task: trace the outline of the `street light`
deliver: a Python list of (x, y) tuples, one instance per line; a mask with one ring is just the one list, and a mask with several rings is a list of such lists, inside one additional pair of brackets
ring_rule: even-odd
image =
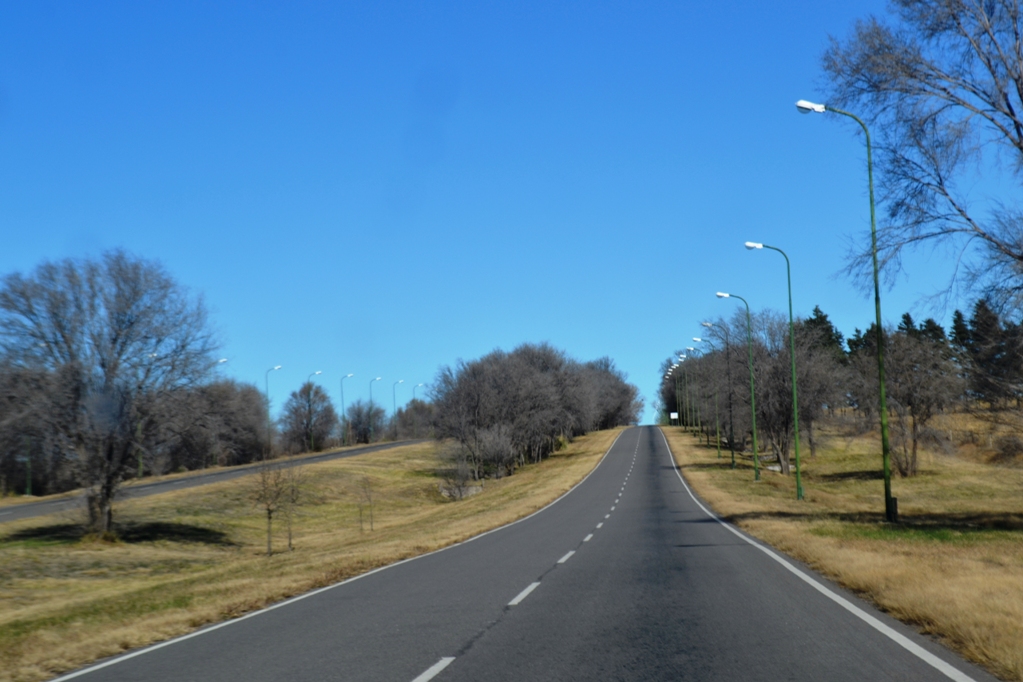
[(344, 426), (343, 441), (347, 442), (348, 426), (345, 408), (343, 386), (343, 382), (346, 378), (350, 378), (354, 376), (354, 374), (350, 373), (349, 374), (342, 376), (340, 380), (340, 385), (342, 409), (342, 421)]
[(318, 370), (313, 373), (310, 374), (307, 378), (307, 383), (311, 382), (312, 377), (318, 375), (322, 374), (322, 371)]
[(418, 385), (413, 386), (413, 402), (416, 398), (415, 397), (416, 388), (425, 386), (426, 385), (422, 383), (416, 384)]
[(280, 365), (276, 365), (266, 371), (265, 379), (266, 383), (267, 420), (267, 455), (269, 455), (272, 449), (271, 419), (270, 414), (270, 408), (269, 387), (268, 383), (269, 373), (273, 371), (279, 370), (283, 367)]
[(734, 431), (733, 392), (732, 388), (731, 369), (730, 334), (727, 325), (718, 325), (708, 322), (702, 322), (701, 325), (709, 329), (719, 327), (724, 338), (725, 342), (726, 364), (726, 378), (728, 385), (728, 403), (729, 425), (729, 443), (731, 458), (731, 467), (734, 471), (736, 467), (735, 458)]
[(394, 431), (394, 435), (397, 439), (397, 420), (396, 397), (396, 385), (404, 383), (404, 380), (399, 380), (394, 382), (392, 386), (392, 415), (395, 422)]
[(796, 494), (797, 500), (805, 499), (801, 479), (800, 449), (798, 414), (797, 383), (797, 377), (794, 341), (794, 331), (790, 261), (786, 253), (780, 248), (760, 243), (747, 241), (744, 246), (749, 250), (757, 250), (768, 249), (781, 253), (785, 259), (787, 272), (789, 315), (790, 345), (790, 356), (792, 391), (792, 402), (794, 429), (794, 439), (796, 470)]
[(737, 295), (732, 295), (728, 293), (719, 292), (715, 295), (719, 298), (735, 298), (742, 301), (746, 308), (747, 325), (748, 359), (750, 382), (753, 453), (755, 477), (754, 481), (760, 481), (760, 476), (756, 424), (755, 395), (755, 384), (754, 380), (752, 346), (751, 315), (748, 302), (742, 297)]
[[(692, 387), (693, 401), (693, 412), (695, 419), (695, 424), (697, 431), (698, 443), (702, 432), (702, 425), (700, 411), (700, 395), (699, 386), (694, 378)], [(691, 346), (684, 348), (692, 355), (696, 353), (697, 349)]]
[[(719, 405), (717, 383), (714, 381), (714, 394), (715, 428), (717, 459), (721, 459), (720, 434)], [(699, 337), (693, 337), (693, 341), (697, 343), (702, 343), (703, 339)]]
[(869, 130), (863, 121), (855, 115), (832, 106), (813, 103), (806, 100), (798, 100), (795, 105), (801, 113), (824, 113), (829, 111), (852, 118), (860, 125), (864, 132), (866, 140), (869, 198), (871, 229), (871, 238), (875, 311), (877, 359), (879, 382), (879, 411), (881, 430), (884, 486), (885, 492), (886, 519), (890, 522), (897, 522), (897, 501), (891, 494), (890, 457), (887, 404), (886, 397), (882, 321), (878, 269), (875, 206), (872, 175), (872, 154)]
[(372, 389), (373, 383), (382, 379), (382, 377), (377, 377), (369, 382), (369, 393), (370, 397), (369, 406), (369, 441), (372, 442), (373, 430), (373, 408)]

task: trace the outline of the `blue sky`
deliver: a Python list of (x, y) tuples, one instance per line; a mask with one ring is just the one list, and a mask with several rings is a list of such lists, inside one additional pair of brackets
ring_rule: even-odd
[[(796, 314), (805, 316), (818, 304), (847, 335), (872, 320), (872, 302), (839, 273), (849, 240), (869, 237), (863, 142), (850, 125), (834, 116), (799, 116), (793, 101), (820, 98), (819, 58), (829, 35), (846, 36), (856, 18), (885, 11), (882, 2), (807, 2), (568, 3), (564, 2), (4, 3), (0, 12), (0, 272), (27, 271), (45, 259), (93, 255), (116, 246), (162, 262), (179, 282), (204, 295), (223, 339), (227, 375), (262, 385), (266, 368), (281, 364), (269, 383), (275, 410), (313, 371), (335, 398), (344, 373), (346, 402), (368, 397), (370, 379), (381, 376), (373, 395), (390, 409), (394, 380), (399, 405), (412, 397), (411, 385), (431, 382), (439, 367), (526, 342), (549, 342), (581, 360), (610, 355), (641, 389), (652, 421), (660, 361), (700, 332), (699, 321), (735, 312), (715, 291), (738, 292), (756, 308), (785, 309), (784, 263), (777, 254), (745, 251), (744, 240), (764, 241), (786, 249), (793, 261)], [(905, 311), (932, 314), (916, 302), (943, 283), (949, 263), (924, 254), (907, 261), (907, 272), (884, 297), (885, 318), (894, 322)]]

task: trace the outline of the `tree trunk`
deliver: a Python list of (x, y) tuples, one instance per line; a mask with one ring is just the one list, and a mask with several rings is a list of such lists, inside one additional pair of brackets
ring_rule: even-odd
[(806, 429), (811, 458), (816, 458), (817, 446), (814, 429), (814, 420), (806, 420)]
[(273, 512), (268, 509), (267, 512), (267, 555), (268, 557), (272, 556), (272, 518)]

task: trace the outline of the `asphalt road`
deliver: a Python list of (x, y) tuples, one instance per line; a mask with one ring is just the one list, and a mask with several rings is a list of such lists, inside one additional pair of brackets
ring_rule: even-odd
[[(217, 470), (176, 479), (162, 480), (122, 488), (118, 499), (141, 497), (190, 488), (234, 479), (254, 473), (254, 466), (241, 466)], [(0, 507), (0, 524), (8, 522), (52, 514), (57, 512), (73, 510), (82, 506), (82, 494), (72, 497), (32, 502), (4, 507)], [(407, 445), (424, 442), (420, 440), (381, 444), (280, 461), (282, 465), (288, 467), (356, 456)]]
[(599, 466), (583, 483), (551, 506), (519, 522), (442, 551), (404, 562), (183, 638), (116, 658), (59, 679), (81, 678), (85, 682), (191, 680), (260, 682), (264, 681), (381, 680), (408, 682), (471, 680), (994, 680), (953, 654), (711, 516), (689, 492), (674, 467), (661, 433), (650, 426), (626, 430)]

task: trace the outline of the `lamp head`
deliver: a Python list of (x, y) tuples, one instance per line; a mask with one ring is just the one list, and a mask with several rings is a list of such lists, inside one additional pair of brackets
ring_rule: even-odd
[(397, 383), (399, 384), (404, 383), (404, 380), (398, 380)]
[(281, 369), (283, 367), (280, 365), (276, 365), (278, 366), (274, 366), (271, 371), (273, 371)]
[(696, 342), (702, 342), (702, 338), (698, 337), (693, 337), (693, 341)]
[(806, 100), (800, 100), (796, 102), (797, 110), (801, 113), (807, 114), (812, 112), (823, 113), (826, 111), (826, 105), (814, 103)]
[(694, 352), (696, 349), (693, 347), (688, 347), (685, 349), (691, 352)]
[(745, 247), (750, 250), (757, 249), (764, 249), (764, 244), (760, 243), (748, 241), (745, 243)]
[(716, 295), (719, 298), (729, 298), (730, 294), (722, 292), (717, 292)]
[(354, 376), (354, 374), (352, 373), (348, 373), (345, 378), (350, 378)]
[(322, 374), (322, 371), (318, 371), (320, 370), (314, 372), (314, 376)]
[(685, 355), (681, 355), (679, 356), (680, 360), (684, 360), (688, 357)]
[(708, 322), (702, 322), (701, 325), (707, 328), (712, 328), (714, 325), (712, 323)]
[(377, 377), (373, 380), (375, 381), (379, 381), (383, 378), (381, 377)]
[(218, 364), (220, 364), (228, 362), (228, 359), (226, 358), (222, 358), (218, 360)]

